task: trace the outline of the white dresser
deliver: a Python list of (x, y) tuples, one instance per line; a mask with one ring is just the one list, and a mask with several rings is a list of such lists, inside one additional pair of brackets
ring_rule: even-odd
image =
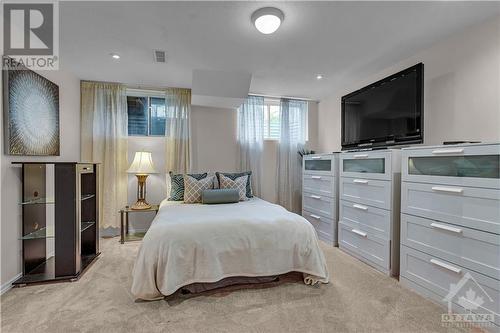
[(338, 153), (324, 154), (306, 155), (303, 159), (303, 171), (302, 214), (315, 228), (320, 239), (337, 247), (338, 196)]
[[(452, 309), (456, 313), (462, 314), (467, 312), (463, 305), (474, 313), (485, 314), (493, 314), (495, 323), (500, 326), (499, 314), (500, 310), (500, 144), (471, 144), (465, 145), (408, 148), (402, 150), (401, 251), (401, 270), (400, 283), (427, 297)], [(472, 295), (469, 290), (475, 293), (473, 299), (478, 299), (477, 303), (468, 306), (466, 297)], [(495, 326), (491, 331), (499, 331), (500, 327)]]
[(391, 149), (360, 152), (348, 152), (340, 154), (340, 175), (339, 190), (340, 194), (339, 213), (339, 247), (343, 250), (386, 274), (397, 276), (399, 272), (399, 246), (400, 188), (401, 165), (400, 150)]

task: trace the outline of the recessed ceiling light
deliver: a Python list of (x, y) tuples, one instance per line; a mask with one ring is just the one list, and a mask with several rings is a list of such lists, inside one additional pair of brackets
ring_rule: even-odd
[(277, 8), (271, 7), (265, 7), (257, 10), (252, 14), (251, 19), (253, 23), (258, 31), (264, 34), (271, 34), (275, 32), (279, 28), (281, 24), (284, 19), (284, 15), (282, 11)]
[(112, 58), (117, 60), (120, 59), (120, 55), (116, 53), (112, 53), (110, 54)]
[(317, 80), (322, 80), (323, 79), (323, 75), (321, 74), (317, 74), (316, 77)]

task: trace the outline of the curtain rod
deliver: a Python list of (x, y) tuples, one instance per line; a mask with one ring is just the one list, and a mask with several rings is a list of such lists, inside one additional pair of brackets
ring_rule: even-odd
[[(318, 102), (318, 100), (316, 100), (308, 98), (299, 97), (281, 96), (270, 95), (262, 94), (250, 93), (247, 95), (252, 96), (258, 96), (266, 98), (272, 98), (279, 99), (283, 98), (308, 101), (314, 102)], [(148, 87), (140, 86), (134, 86), (126, 85), (127, 89), (136, 90), (146, 90), (155, 91), (159, 92), (169, 88)]]
[[(308, 101), (313, 102), (318, 102), (320, 101), (314, 99), (301, 97), (281, 96), (264, 94), (252, 93), (247, 94), (250, 96), (257, 96), (267, 98), (281, 99), (282, 98), (300, 100)], [(126, 89), (135, 90), (147, 90), (157, 92), (164, 92), (164, 90), (170, 88), (168, 87), (152, 87), (148, 86), (132, 85), (125, 85)], [(97, 81), (97, 82), (108, 83), (117, 83), (115, 82), (111, 82)], [(96, 81), (81, 80), (81, 81), (86, 82), (96, 82)], [(189, 89), (191, 88), (186, 88)]]
[(144, 90), (150, 90), (163, 91), (167, 89), (173, 88), (190, 89), (192, 88), (177, 87), (179, 86), (171, 87), (172, 86), (166, 87), (157, 87), (149, 86), (135, 85), (131, 85), (125, 84), (127, 89)]
[(314, 102), (319, 102), (319, 101), (314, 99), (308, 98), (299, 97), (281, 96), (271, 95), (252, 93), (247, 94), (250, 96), (255, 96), (267, 98), (282, 99), (280, 98), (291, 99), (300, 100)]
[(80, 80), (80, 82), (91, 83), (95, 83), (112, 84), (123, 84), (119, 82), (108, 81), (104, 81), (88, 80)]

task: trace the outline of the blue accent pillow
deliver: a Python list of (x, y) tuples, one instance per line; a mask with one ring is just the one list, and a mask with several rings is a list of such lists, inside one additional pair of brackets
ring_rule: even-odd
[(238, 189), (212, 189), (208, 190), (202, 190), (202, 204), (217, 204), (234, 203), (239, 202), (239, 193)]
[(252, 172), (250, 171), (245, 171), (247, 172), (232, 173), (220, 172), (216, 172), (216, 177), (220, 188), (220, 179), (219, 174), (222, 174), (227, 177), (234, 181), (237, 178), (248, 175), (249, 176), (247, 181), (246, 188), (246, 197), (248, 198), (252, 198), (253, 196), (251, 186), (251, 176)]
[[(170, 201), (183, 201), (184, 199), (184, 175), (182, 174), (174, 174), (171, 170), (169, 173), (171, 181), (171, 186), (170, 197), (167, 199)], [(190, 176), (198, 180), (200, 180), (206, 178), (208, 174), (206, 173), (202, 173), (204, 174), (187, 174)]]

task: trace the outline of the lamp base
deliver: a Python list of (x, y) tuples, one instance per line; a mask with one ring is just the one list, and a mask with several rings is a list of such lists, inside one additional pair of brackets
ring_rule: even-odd
[(136, 210), (141, 210), (150, 209), (151, 205), (146, 202), (146, 180), (148, 175), (146, 174), (136, 174), (137, 179), (138, 181), (137, 198), (137, 202), (131, 206), (131, 209)]
[(149, 204), (143, 199), (139, 199), (136, 203), (131, 206), (130, 208), (134, 210), (139, 210), (150, 209), (152, 206)]

